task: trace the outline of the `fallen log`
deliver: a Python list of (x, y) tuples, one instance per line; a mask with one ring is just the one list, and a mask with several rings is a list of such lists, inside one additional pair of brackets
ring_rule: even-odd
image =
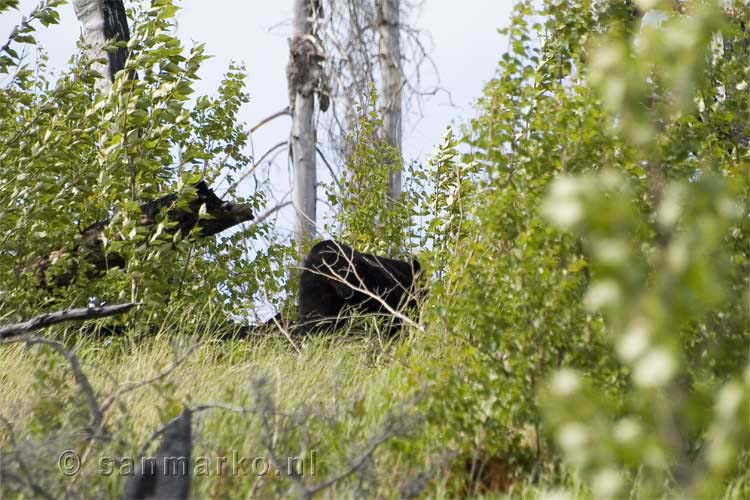
[(137, 303), (125, 303), (119, 304), (66, 310), (43, 314), (22, 322), (9, 324), (0, 326), (0, 339), (4, 339), (28, 333), (55, 324), (67, 321), (80, 321), (97, 318), (101, 318), (125, 313), (137, 305)]
[[(140, 226), (154, 227), (160, 212), (166, 210), (166, 218), (171, 224), (164, 228), (164, 233), (173, 234), (179, 231), (186, 235), (197, 227), (199, 237), (210, 237), (239, 224), (253, 219), (252, 207), (242, 203), (234, 203), (220, 199), (202, 179), (195, 186), (195, 197), (185, 205), (178, 206), (179, 194), (173, 193), (145, 203), (139, 207), (142, 215), (138, 222)], [(80, 236), (75, 243), (67, 248), (53, 252), (40, 258), (36, 264), (36, 272), (41, 287), (64, 287), (73, 282), (78, 274), (78, 259), (81, 257), (93, 267), (87, 273), (88, 279), (94, 279), (106, 273), (111, 268), (125, 268), (125, 260), (118, 252), (105, 251), (103, 243), (103, 233), (112, 220), (108, 219), (92, 224), (81, 231)], [(49, 279), (47, 275), (48, 269), (62, 261), (65, 268)], [(201, 217), (200, 210), (205, 204), (205, 213), (210, 217)]]
[[(201, 337), (221, 341), (263, 339), (267, 338), (286, 330), (292, 335), (296, 333), (295, 325), (288, 320), (283, 320), (280, 313), (264, 322), (256, 324), (242, 324), (229, 320), (217, 323), (197, 325), (191, 334)], [(92, 336), (100, 339), (127, 336), (130, 327), (122, 324), (93, 324), (81, 330), (84, 336)], [(160, 330), (159, 325), (150, 323), (141, 329), (143, 336), (155, 336)], [(190, 333), (189, 329), (184, 332)]]

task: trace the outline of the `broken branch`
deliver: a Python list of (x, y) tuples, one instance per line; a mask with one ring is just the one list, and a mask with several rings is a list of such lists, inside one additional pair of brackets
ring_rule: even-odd
[(122, 304), (110, 305), (87, 308), (71, 309), (43, 314), (22, 322), (0, 326), (0, 339), (4, 339), (28, 333), (55, 324), (67, 321), (80, 321), (97, 318), (101, 318), (121, 314), (140, 304), (136, 303), (126, 303)]

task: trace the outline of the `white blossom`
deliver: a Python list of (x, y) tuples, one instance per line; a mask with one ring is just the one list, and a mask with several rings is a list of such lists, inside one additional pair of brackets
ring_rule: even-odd
[(566, 397), (571, 395), (579, 389), (580, 385), (580, 377), (574, 370), (565, 368), (557, 371), (552, 378), (551, 385), (552, 392), (559, 397)]
[(621, 295), (620, 289), (617, 283), (613, 280), (609, 279), (605, 279), (597, 282), (592, 285), (587, 292), (584, 300), (586, 308), (591, 311), (595, 311), (620, 301)]
[(654, 388), (662, 386), (671, 379), (674, 374), (676, 367), (676, 363), (672, 354), (666, 348), (654, 348), (647, 352), (639, 361), (636, 365), (633, 375), (635, 383), (640, 386), (646, 388)]
[(643, 354), (650, 344), (650, 327), (647, 321), (641, 319), (637, 319), (630, 324), (619, 340), (617, 346), (617, 352), (623, 362), (631, 363)]

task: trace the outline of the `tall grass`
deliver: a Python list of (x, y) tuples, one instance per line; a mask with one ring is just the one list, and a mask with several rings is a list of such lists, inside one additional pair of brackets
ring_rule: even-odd
[[(283, 335), (222, 341), (220, 331), (210, 335), (195, 334), (195, 325), (211, 321), (210, 314), (195, 317), (185, 312), (164, 320), (156, 332), (139, 324), (123, 336), (96, 338), (86, 326), (53, 327), (42, 334), (59, 340), (74, 351), (100, 402), (117, 394), (105, 421), (106, 432), (91, 441), (87, 432), (88, 415), (81, 392), (66, 361), (50, 348), (19, 343), (0, 345), (0, 449), (9, 471), (19, 474), (18, 463), (24, 463), (38, 486), (56, 498), (118, 498), (138, 462), (142, 447), (147, 457), (154, 454), (159, 437), (148, 444), (154, 432), (186, 408), (201, 409), (193, 414), (193, 456), (191, 498), (246, 498), (299, 497), (303, 491), (298, 482), (309, 490), (335, 477), (343, 477), (318, 493), (314, 498), (404, 498), (413, 495), (432, 498), (592, 498), (585, 485), (572, 473), (544, 465), (540, 473), (517, 476), (508, 493), (476, 486), (463, 466), (466, 457), (455, 453), (441, 423), (430, 419), (431, 405), (440, 404), (441, 394), (430, 394), (433, 381), (423, 367), (434, 365), (436, 353), (432, 333), (405, 330), (401, 338), (386, 342), (373, 324), (330, 335), (306, 338), (294, 348)], [(67, 449), (82, 457), (81, 470), (65, 476), (57, 458)], [(0, 482), (0, 498), (20, 498), (24, 489), (6, 479)], [(741, 497), (747, 474), (727, 490), (727, 498)], [(289, 459), (296, 467), (303, 462), (301, 477), (289, 477)], [(268, 460), (274, 454), (282, 468)], [(635, 489), (630, 497), (640, 497)]]
[[(101, 459), (133, 457), (151, 434), (185, 407), (220, 406), (194, 414), (194, 457), (204, 457), (209, 465), (207, 476), (195, 476), (191, 495), (210, 498), (295, 493), (294, 480), (272, 470), (263, 475), (262, 461), (246, 475), (232, 471), (232, 454), (252, 460), (269, 452), (260, 414), (270, 414), (272, 447), (281, 458), (302, 456), (306, 469), (302, 479), (311, 486), (341, 472), (366, 450), (370, 441), (388, 427), (389, 414), (400, 407), (397, 419), (412, 411), (407, 402), (411, 390), (406, 385), (405, 365), (395, 357), (404, 344), (381, 343), (377, 335), (352, 337), (341, 335), (306, 339), (295, 348), (282, 336), (244, 340), (220, 341), (216, 335), (201, 336), (173, 321), (168, 321), (153, 335), (96, 338), (79, 327), (51, 329), (44, 334), (60, 339), (74, 351), (100, 402), (122, 391), (106, 418), (107, 438), (96, 441), (79, 474), (66, 478), (57, 468), (57, 456), (68, 447), (83, 455), (74, 436), (86, 419), (81, 393), (64, 359), (44, 346), (28, 347), (21, 343), (0, 346), (0, 415), (13, 425), (0, 430), (0, 446), (7, 447), (11, 441), (34, 443), (39, 451), (29, 455), (51, 491), (66, 485), (78, 494), (118, 494), (128, 474), (127, 467), (108, 476), (101, 472)], [(361, 489), (370, 493), (396, 492), (403, 479), (397, 455), (385, 444), (348, 479), (325, 490), (328, 496)], [(217, 470), (219, 457), (229, 457), (224, 470)], [(404, 427), (393, 434), (413, 433), (418, 430)], [(195, 323), (194, 318), (181, 324)]]

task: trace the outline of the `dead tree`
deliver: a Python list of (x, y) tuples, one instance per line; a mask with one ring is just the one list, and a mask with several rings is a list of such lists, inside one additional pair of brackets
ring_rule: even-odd
[(105, 51), (105, 47), (112, 41), (129, 41), (130, 35), (123, 0), (72, 0), (76, 14), (83, 27), (83, 36), (87, 46), (86, 55), (88, 60), (93, 61), (103, 58), (107, 60), (106, 64), (94, 63), (93, 68), (103, 75), (103, 79), (97, 80), (96, 87), (104, 91), (109, 89), (116, 73), (124, 68), (128, 53), (126, 48), (120, 47), (112, 51)]
[(296, 213), (296, 240), (301, 241), (315, 234), (316, 228), (317, 175), (316, 168), (316, 134), (314, 118), (315, 106), (315, 93), (319, 96), (320, 110), (325, 111), (328, 106), (327, 88), (323, 82), (323, 73), (322, 63), (325, 58), (320, 41), (316, 34), (316, 27), (323, 11), (319, 0), (294, 0), (293, 36), (289, 41), (290, 57), (287, 69), (288, 88), (290, 101), (289, 105), (292, 117), (291, 144), (290, 150), (293, 164), (293, 203)]
[[(436, 67), (430, 58), (425, 35), (410, 24), (410, 17), (419, 4), (406, 0), (329, 0), (330, 11), (320, 32), (328, 54), (326, 67), (331, 96), (330, 117), (323, 125), (328, 134), (328, 141), (339, 162), (346, 165), (352, 150), (347, 138), (359, 118), (358, 108), (369, 94), (372, 85), (380, 84), (380, 109), (383, 119), (382, 137), (401, 155), (403, 114), (413, 109), (420, 116), (421, 98), (442, 92)], [(401, 162), (393, 165), (389, 181), (389, 197), (394, 200), (401, 195)], [(432, 73), (435, 84), (427, 84), (427, 70)]]
[[(400, 0), (377, 0), (377, 22), (379, 37), (379, 57), (382, 80), (383, 124), (384, 136), (387, 143), (398, 152), (400, 159), (402, 148), (402, 78), (400, 32)], [(401, 165), (392, 163), (389, 173), (388, 195), (391, 200), (398, 200), (401, 195)]]

